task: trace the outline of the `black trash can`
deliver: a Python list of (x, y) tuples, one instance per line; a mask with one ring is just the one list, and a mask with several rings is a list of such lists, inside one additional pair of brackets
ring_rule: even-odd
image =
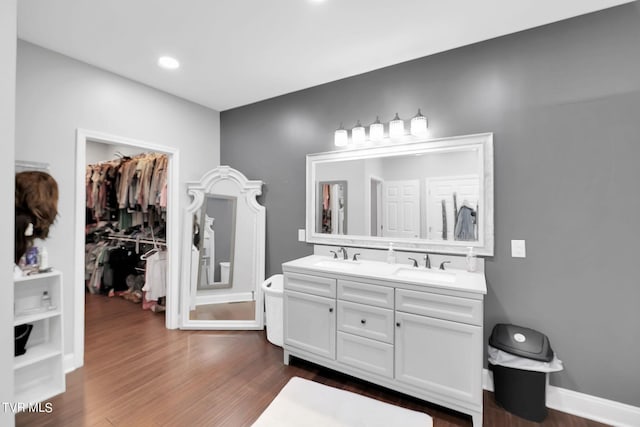
[[(509, 412), (528, 420), (536, 422), (542, 422), (547, 417), (546, 398), (546, 372), (520, 369), (488, 363), (493, 372), (494, 386), (494, 391), (496, 402)], [(489, 345), (495, 348), (520, 357), (542, 362), (549, 362), (553, 360), (554, 354), (547, 336), (535, 330), (511, 324), (497, 324), (492, 331), (489, 341)]]

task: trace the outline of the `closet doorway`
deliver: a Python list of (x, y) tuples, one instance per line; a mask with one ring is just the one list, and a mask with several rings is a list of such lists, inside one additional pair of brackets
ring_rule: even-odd
[(168, 160), (166, 226), (167, 265), (166, 276), (166, 318), (165, 325), (169, 330), (178, 328), (179, 272), (180, 246), (179, 231), (179, 149), (139, 140), (83, 129), (77, 129), (76, 140), (75, 236), (74, 247), (74, 253), (76, 262), (74, 276), (74, 367), (79, 368), (84, 364), (85, 294), (85, 230), (86, 208), (86, 186), (87, 144), (96, 143), (112, 146), (115, 152), (120, 148), (124, 151), (152, 152), (166, 155)]

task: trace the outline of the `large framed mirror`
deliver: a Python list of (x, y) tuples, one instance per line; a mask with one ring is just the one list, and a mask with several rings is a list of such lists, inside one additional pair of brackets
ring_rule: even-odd
[(220, 166), (205, 174), (200, 181), (187, 184), (187, 193), (194, 199), (185, 209), (183, 242), (181, 308), (181, 329), (263, 329), (263, 298), (261, 285), (264, 280), (265, 220), (265, 208), (257, 203), (256, 197), (262, 193), (262, 181), (250, 181), (240, 172), (227, 166)]
[(493, 133), (480, 134), (382, 145), (307, 155), (306, 200), (306, 236), (309, 243), (379, 248), (387, 248), (392, 242), (397, 250), (421, 250), (438, 253), (465, 254), (471, 245), (477, 255), (492, 256), (494, 248), (493, 203)]

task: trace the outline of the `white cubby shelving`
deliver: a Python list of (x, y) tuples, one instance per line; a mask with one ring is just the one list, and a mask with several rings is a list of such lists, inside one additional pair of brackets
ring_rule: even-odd
[[(26, 353), (14, 358), (15, 399), (17, 402), (32, 403), (41, 402), (65, 391), (65, 380), (63, 360), (62, 277), (61, 273), (56, 271), (46, 273), (36, 274), (21, 277), (14, 279), (14, 326), (26, 324), (32, 324), (33, 328), (26, 344)], [(43, 307), (42, 297), (45, 290), (50, 297), (51, 307)]]

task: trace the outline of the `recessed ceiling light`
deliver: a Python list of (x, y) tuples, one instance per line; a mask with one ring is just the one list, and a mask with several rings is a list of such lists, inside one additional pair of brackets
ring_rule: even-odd
[(163, 56), (158, 59), (158, 65), (163, 68), (168, 69), (175, 69), (179, 68), (180, 64), (175, 58), (168, 56)]

